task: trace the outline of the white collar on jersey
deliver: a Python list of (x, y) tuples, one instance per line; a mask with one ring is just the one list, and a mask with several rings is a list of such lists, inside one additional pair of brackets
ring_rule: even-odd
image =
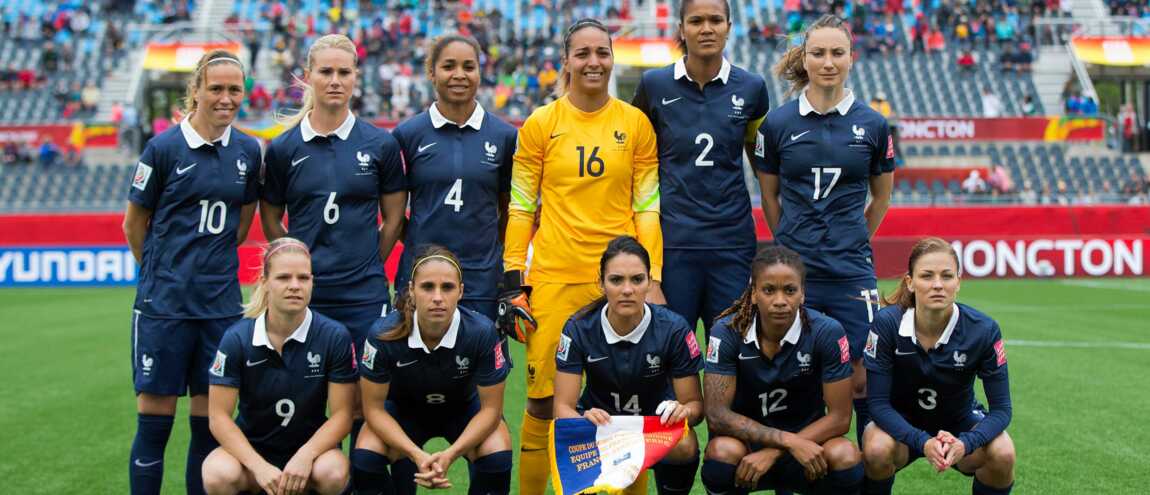
[[(355, 123), (355, 117), (353, 113), (349, 111), (347, 116), (340, 126), (327, 136), (334, 134), (342, 140), (346, 141)], [(304, 141), (308, 142), (319, 135), (310, 124), (309, 117), (311, 112), (309, 111), (300, 122), (301, 136)]]
[[(190, 123), (190, 119), (194, 112), (183, 119), (179, 125), (183, 136), (189, 148), (196, 149), (202, 146), (212, 144), (200, 136)], [(232, 129), (231, 124), (225, 128), (220, 138), (215, 141), (221, 143), (224, 148), (228, 146)]]
[[(688, 81), (694, 82), (690, 77), (687, 72), (685, 64), (686, 57), (684, 56), (677, 60), (674, 65), (674, 79), (678, 80), (681, 78), (686, 77)], [(725, 85), (728, 81), (731, 70), (731, 65), (728, 60), (724, 57), (722, 61), (720, 69), (718, 73), (711, 81), (719, 80)]]
[[(909, 337), (916, 345), (918, 344), (915, 330), (914, 307), (905, 310), (899, 326), (898, 334), (902, 337)], [(956, 327), (960, 311), (958, 305), (953, 303), (952, 314), (941, 336), (932, 349), (936, 349), (941, 346), (948, 343)]]
[[(253, 347), (266, 347), (270, 349), (274, 349), (269, 340), (266, 328), (266, 320), (267, 310), (256, 319), (254, 325), (252, 343)], [(305, 343), (313, 319), (313, 315), (310, 309), (306, 309), (305, 318), (299, 327), (295, 329), (292, 333), (286, 340), (295, 340), (300, 343)]]
[(430, 354), (433, 350), (441, 348), (453, 349), (456, 343), (458, 336), (461, 319), (460, 311), (457, 308), (453, 315), (452, 320), (448, 329), (435, 349), (429, 349), (427, 347), (422, 339), (419, 326), (417, 313), (413, 313), (413, 326), (412, 331), (407, 340), (409, 348), (416, 349), (421, 349), (426, 353)]
[[(832, 107), (832, 111), (836, 111), (841, 115), (845, 116), (855, 101), (855, 97), (851, 88), (844, 88), (844, 97), (836, 104)], [(812, 112), (820, 115), (824, 115), (815, 110), (807, 98), (805, 93), (810, 86), (806, 86), (800, 94), (799, 99), (799, 114), (804, 117)]]
[(608, 344), (614, 344), (625, 341), (635, 344), (639, 343), (650, 325), (652, 318), (651, 311), (645, 302), (643, 306), (644, 313), (642, 319), (635, 329), (625, 336), (619, 336), (615, 331), (607, 317), (607, 305), (605, 305), (601, 311), (601, 326), (605, 339)]
[(461, 128), (470, 126), (476, 130), (481, 130), (481, 126), (486, 112), (480, 103), (476, 102), (476, 106), (467, 121), (462, 124), (458, 124), (447, 119), (438, 109), (437, 103), (433, 103), (428, 110), (432, 126), (438, 129), (449, 123), (454, 124)]
[[(800, 315), (796, 314), (794, 321), (781, 341), (786, 342), (792, 345), (797, 345), (802, 331), (802, 319)], [(758, 315), (756, 314), (748, 331), (744, 339), (744, 343), (753, 343), (757, 349), (760, 347), (757, 337), (757, 325)]]

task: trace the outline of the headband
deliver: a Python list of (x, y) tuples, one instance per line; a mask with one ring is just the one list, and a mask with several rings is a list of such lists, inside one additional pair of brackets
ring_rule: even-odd
[(301, 241), (292, 239), (294, 240), (283, 242), (268, 251), (267, 252), (264, 257), (265, 263), (278, 251), (288, 246), (303, 248), (304, 254), (310, 258), (310, 252), (306, 244)]
[(420, 259), (413, 265), (411, 272), (410, 280), (414, 281), (415, 277), (415, 273), (419, 266), (428, 261), (433, 259), (437, 259), (445, 261), (452, 265), (460, 275), (462, 279), (462, 272), (458, 264), (450, 258), (446, 256), (437, 254), (427, 256)]

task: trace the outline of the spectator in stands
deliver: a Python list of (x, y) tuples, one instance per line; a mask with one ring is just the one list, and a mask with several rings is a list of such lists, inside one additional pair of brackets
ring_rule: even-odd
[(965, 74), (970, 74), (974, 73), (976, 63), (973, 55), (970, 50), (964, 50), (957, 60), (956, 63), (960, 70), (960, 73)]
[(1033, 50), (1031, 44), (1024, 41), (1018, 45), (1018, 50), (1015, 56), (1015, 71), (1021, 73), (1030, 73), (1032, 68), (1033, 58)]
[(39, 163), (42, 167), (47, 168), (55, 165), (60, 155), (60, 149), (53, 141), (51, 137), (45, 137), (40, 146), (38, 151)]
[(1137, 116), (1131, 103), (1125, 103), (1122, 106), (1117, 118), (1122, 137), (1122, 152), (1132, 152), (1135, 148), (1135, 140), (1138, 129), (1138, 121)]
[(982, 102), (983, 116), (987, 118), (997, 118), (1002, 116), (1003, 110), (1002, 103), (998, 96), (993, 91), (989, 85), (984, 87), (982, 94)]
[(1022, 204), (1027, 205), (1038, 205), (1038, 194), (1033, 188), (1029, 180), (1024, 181), (1024, 185), (1022, 190), (1019, 194), (1019, 199)]
[(43, 46), (41, 54), (40, 66), (46, 73), (55, 73), (59, 67), (60, 59), (60, 55), (56, 48), (55, 44), (51, 41), (46, 41)]
[(927, 37), (926, 43), (928, 52), (932, 54), (941, 54), (945, 49), (946, 44), (944, 36), (941, 30), (937, 28), (931, 29)]
[(20, 153), (20, 148), (19, 144), (13, 141), (0, 144), (0, 163), (7, 165), (13, 165), (20, 164), (26, 161)]
[(1004, 167), (998, 164), (993, 164), (987, 179), (987, 183), (992, 191), (1001, 194), (1008, 194), (1014, 192), (1014, 183), (1009, 171)]
[(39, 73), (30, 67), (26, 67), (18, 71), (17, 78), (22, 89), (32, 89), (39, 86), (43, 82), (46, 80), (45, 76)]
[(1067, 183), (1064, 179), (1058, 179), (1056, 182), (1056, 193), (1054, 198), (1057, 204), (1065, 206), (1071, 204), (1071, 197)]
[(982, 178), (978, 170), (972, 170), (967, 178), (962, 183), (962, 187), (963, 191), (969, 194), (980, 194), (986, 192), (987, 188), (986, 182)]
[(1096, 96), (1091, 92), (1087, 92), (1083, 95), (1080, 112), (1082, 115), (1089, 116), (1096, 116), (1099, 110)]
[(89, 81), (83, 88), (80, 96), (81, 108), (84, 112), (94, 114), (97, 108), (101, 95), (100, 91), (94, 82)]
[(1130, 177), (1122, 189), (1122, 194), (1129, 199), (1145, 194), (1150, 190), (1150, 179), (1147, 178), (1135, 171), (1131, 173)]
[(1025, 95), (1021, 108), (1023, 115), (1028, 116), (1033, 116), (1038, 114), (1038, 107), (1036, 103), (1032, 94)]
[(13, 64), (9, 64), (0, 71), (0, 90), (14, 90), (18, 88), (19, 84), (19, 72)]

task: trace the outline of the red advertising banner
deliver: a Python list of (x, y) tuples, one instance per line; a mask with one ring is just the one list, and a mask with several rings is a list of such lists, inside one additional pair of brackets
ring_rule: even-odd
[(15, 142), (38, 147), (46, 139), (50, 139), (59, 146), (70, 144), (78, 148), (91, 147), (105, 148), (118, 146), (118, 134), (117, 129), (114, 125), (106, 124), (90, 124), (77, 123), (71, 124), (32, 125), (14, 126), (0, 126), (0, 143)]
[[(1145, 276), (1150, 265), (1150, 235), (1109, 236), (1044, 236), (992, 235), (978, 236), (942, 236), (956, 249), (963, 271), (963, 277), (972, 278), (1080, 277), (1086, 276), (1124, 277)], [(897, 278), (906, 273), (909, 253), (920, 237), (880, 237), (872, 242), (876, 273), (879, 278)]]
[(1101, 119), (1085, 117), (1055, 117), (987, 118), (923, 117), (908, 117), (899, 119), (899, 138), (904, 141), (914, 142), (921, 141), (1099, 141), (1104, 138), (1104, 123)]

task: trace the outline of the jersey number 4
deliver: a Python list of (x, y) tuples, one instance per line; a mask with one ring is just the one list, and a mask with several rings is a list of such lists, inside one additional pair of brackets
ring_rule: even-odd
[(593, 148), (588, 156), (586, 153), (586, 147), (582, 146), (576, 146), (579, 156), (579, 177), (583, 177), (586, 175), (593, 177), (599, 177), (605, 172), (605, 162), (597, 154), (600, 148), (597, 146)]
[[(814, 175), (814, 187), (813, 200), (826, 199), (837, 183), (843, 170), (839, 167), (812, 167), (811, 170)], [(826, 175), (834, 175), (830, 179), (828, 184), (823, 190), (822, 183)]]

